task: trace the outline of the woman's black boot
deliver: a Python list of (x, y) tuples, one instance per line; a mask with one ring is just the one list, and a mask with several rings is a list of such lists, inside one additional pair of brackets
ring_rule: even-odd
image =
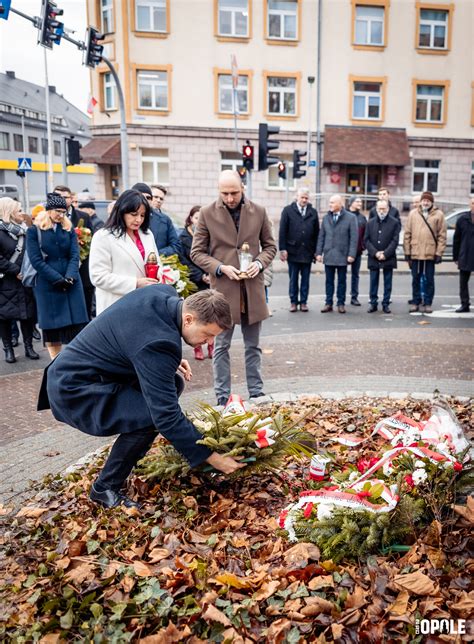
[(16, 362), (16, 358), (14, 352), (11, 341), (3, 341), (3, 345), (5, 354), (5, 361), (8, 363), (14, 363)]
[(30, 358), (28, 359), (36, 360), (40, 358), (39, 354), (35, 352), (33, 348), (32, 339), (28, 340), (24, 339), (25, 357)]

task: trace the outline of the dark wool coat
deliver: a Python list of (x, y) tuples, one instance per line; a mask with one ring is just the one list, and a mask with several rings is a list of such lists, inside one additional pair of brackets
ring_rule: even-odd
[(14, 263), (9, 261), (16, 249), (18, 242), (14, 239), (4, 230), (0, 230), (0, 273), (5, 275), (0, 281), (0, 320), (23, 320), (34, 318), (36, 309), (33, 292), (31, 288), (25, 288), (20, 280), (16, 277), (20, 272), (22, 262), (26, 246), (26, 237), (25, 235), (22, 251)]
[[(53, 228), (41, 231), (41, 247), (46, 256), (44, 260), (39, 245), (36, 225), (31, 226), (27, 232), (27, 250), (31, 263), (38, 273), (34, 290), (38, 311), (38, 322), (41, 329), (56, 329), (73, 325), (87, 323), (89, 319), (85, 303), (82, 285), (79, 274), (79, 249), (76, 235), (74, 230), (66, 231), (58, 224), (55, 231)], [(65, 277), (70, 277), (76, 280), (73, 286), (66, 291), (59, 290), (52, 284)]]
[(133, 291), (109, 307), (66, 346), (45, 372), (38, 408), (48, 408), (48, 401), (55, 418), (91, 435), (102, 436), (131, 432), (153, 426), (195, 467), (211, 454), (207, 447), (195, 443), (203, 437), (181, 411), (175, 378), (182, 356), (181, 319), (181, 301), (172, 286), (154, 285)]
[(463, 271), (474, 271), (474, 226), (470, 211), (467, 211), (458, 217), (453, 239), (453, 260), (458, 262), (458, 268)]
[(367, 218), (359, 211), (354, 211), (348, 210), (357, 218), (358, 230), (357, 255), (358, 256), (362, 255), (362, 254), (365, 249), (364, 242), (366, 226), (367, 226)]
[(312, 262), (315, 256), (317, 242), (319, 231), (319, 220), (317, 211), (311, 204), (307, 204), (304, 217), (301, 216), (297, 203), (294, 202), (283, 209), (280, 221), (279, 236), (279, 251), (288, 251), (288, 262), (303, 263), (307, 264)]
[(157, 248), (160, 254), (167, 256), (180, 253), (181, 249), (176, 230), (170, 217), (161, 211), (151, 210), (150, 225), (149, 227), (154, 236)]
[(268, 267), (276, 253), (276, 244), (273, 236), (271, 223), (264, 208), (246, 199), (241, 207), (238, 233), (231, 215), (220, 197), (217, 201), (201, 209), (197, 227), (193, 239), (191, 258), (199, 267), (210, 275), (211, 286), (225, 295), (230, 305), (234, 324), (241, 324), (241, 287), (242, 281), (246, 291), (248, 306), (248, 325), (265, 320), (269, 315), (265, 297), (263, 271), (254, 278), (243, 280), (231, 280), (224, 275), (217, 277), (216, 272), (220, 264), (229, 265), (239, 268), (239, 252), (244, 242), (248, 242), (253, 260), (259, 260), (264, 268)]
[[(368, 254), (368, 269), (390, 268), (393, 269), (397, 267), (396, 251), (398, 244), (400, 227), (398, 221), (389, 215), (382, 221), (377, 217), (370, 219), (367, 225), (365, 233), (365, 244)], [(375, 258), (375, 254), (380, 251), (384, 251), (386, 259), (382, 261)]]
[(317, 248), (317, 256), (322, 255), (324, 264), (330, 266), (347, 266), (347, 257), (356, 257), (358, 236), (358, 227), (357, 220), (353, 213), (343, 209), (340, 213), (336, 225), (333, 221), (333, 215), (330, 211), (323, 219), (318, 239)]
[[(394, 218), (399, 222), (399, 225), (401, 225), (401, 220), (399, 210), (390, 203), (392, 202), (388, 202), (389, 204), (389, 210), (388, 214)], [(369, 214), (369, 220), (372, 219), (377, 216), (377, 213), (376, 206), (374, 206), (370, 209)]]
[(189, 267), (189, 273), (191, 281), (198, 286), (199, 289), (204, 289), (210, 286), (202, 281), (202, 279), (205, 274), (203, 270), (193, 263), (190, 257), (193, 237), (185, 227), (180, 234), (179, 240), (181, 247), (181, 258), (184, 264)]

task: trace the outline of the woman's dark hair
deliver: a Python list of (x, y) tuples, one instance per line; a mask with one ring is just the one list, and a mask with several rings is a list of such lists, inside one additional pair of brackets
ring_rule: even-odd
[(184, 227), (186, 228), (191, 225), (191, 220), (193, 216), (196, 212), (200, 211), (201, 207), (202, 206), (193, 206), (190, 211), (184, 223)]
[(127, 229), (125, 224), (124, 215), (136, 212), (142, 204), (145, 209), (145, 215), (144, 220), (140, 227), (143, 232), (147, 232), (150, 222), (150, 205), (143, 195), (137, 190), (130, 189), (124, 191), (117, 199), (115, 203), (104, 227), (112, 232), (117, 233), (121, 236), (125, 234)]

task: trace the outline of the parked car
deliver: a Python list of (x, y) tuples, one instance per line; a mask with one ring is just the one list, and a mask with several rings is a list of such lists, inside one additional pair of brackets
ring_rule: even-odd
[[(453, 239), (456, 223), (460, 215), (468, 209), (467, 205), (466, 208), (456, 209), (445, 216), (447, 227), (447, 241), (446, 248), (443, 254), (443, 261), (453, 261)], [(399, 242), (397, 249), (397, 258), (404, 258), (403, 242), (404, 232), (402, 228), (400, 233)]]
[(5, 197), (7, 197), (18, 200), (19, 198), (19, 192), (17, 186), (13, 184), (0, 184), (0, 198)]
[(111, 202), (111, 200), (94, 200), (95, 210), (98, 217), (105, 223), (108, 217), (107, 209), (109, 205)]

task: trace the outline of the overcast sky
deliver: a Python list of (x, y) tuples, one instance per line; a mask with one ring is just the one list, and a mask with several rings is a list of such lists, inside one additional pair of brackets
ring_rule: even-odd
[[(0, 19), (0, 73), (9, 70), (15, 71), (17, 77), (44, 86), (45, 82), (43, 47), (37, 45), (38, 32), (31, 22), (11, 12), (7, 21)], [(62, 40), (60, 45), (54, 45), (52, 52), (47, 49), (49, 84), (56, 86), (57, 92), (61, 94), (78, 108), (86, 112), (90, 88), (89, 69), (82, 64), (82, 53), (71, 43)], [(87, 25), (86, 0), (55, 0), (58, 7), (63, 9), (64, 13), (61, 19), (68, 29), (74, 29), (76, 33), (68, 35), (83, 42)], [(12, 0), (12, 6), (31, 16), (40, 16), (41, 0)]]

